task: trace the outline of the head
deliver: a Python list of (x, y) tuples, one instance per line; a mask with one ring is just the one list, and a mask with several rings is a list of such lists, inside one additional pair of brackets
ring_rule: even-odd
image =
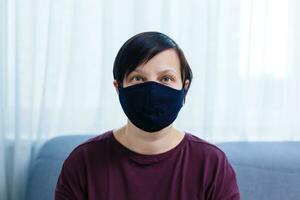
[(154, 81), (178, 90), (184, 89), (185, 94), (184, 101), (193, 77), (192, 72), (183, 52), (176, 42), (166, 35), (158, 32), (142, 32), (132, 37), (126, 41), (119, 51), (115, 59), (113, 71), (114, 80), (113, 84), (117, 90), (119, 86), (126, 87), (148, 81)]

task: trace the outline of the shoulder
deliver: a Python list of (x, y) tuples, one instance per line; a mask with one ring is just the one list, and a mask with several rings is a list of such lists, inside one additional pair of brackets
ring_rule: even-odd
[(189, 149), (193, 152), (194, 156), (198, 156), (203, 159), (213, 162), (221, 163), (227, 160), (227, 157), (223, 150), (221, 150), (218, 146), (193, 134), (188, 132), (186, 132), (187, 134), (187, 138)]
[(65, 160), (65, 162), (71, 163), (75, 162), (77, 163), (79, 162), (83, 163), (85, 159), (87, 156), (96, 155), (100, 155), (107, 146), (108, 142), (109, 142), (111, 137), (112, 137), (112, 130), (110, 130), (95, 136), (84, 141), (75, 147), (69, 154)]
[(197, 136), (191, 133), (187, 132), (186, 131), (187, 135), (187, 139), (189, 144), (190, 145), (194, 148), (198, 149), (199, 150), (206, 150), (206, 153), (211, 153), (216, 154), (225, 155), (225, 154), (219, 147), (212, 143)]
[(206, 185), (205, 187), (208, 194), (212, 196), (208, 199), (224, 199), (225, 195), (227, 198), (225, 199), (239, 199), (239, 189), (237, 183), (236, 175), (234, 170), (229, 161), (226, 155), (220, 148), (213, 144), (194, 135), (190, 134), (189, 133), (188, 138), (189, 144), (194, 153), (192, 157), (199, 157), (198, 161), (199, 165), (203, 166), (203, 171), (206, 175)]
[(61, 169), (58, 179), (56, 187), (55, 192), (56, 197), (61, 198), (67, 196), (71, 199), (86, 199), (86, 192), (87, 180), (86, 178), (88, 173), (91, 169), (89, 164), (93, 163), (96, 158), (101, 157), (101, 152), (102, 154), (101, 148), (107, 145), (102, 145), (107, 141), (110, 136), (110, 131), (101, 134), (97, 136), (91, 138), (83, 142), (74, 148), (66, 158), (63, 163)]

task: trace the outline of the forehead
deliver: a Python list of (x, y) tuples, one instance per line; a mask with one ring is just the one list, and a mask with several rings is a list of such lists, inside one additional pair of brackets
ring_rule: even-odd
[(152, 58), (147, 62), (137, 67), (134, 71), (139, 72), (160, 72), (164, 71), (165, 72), (169, 71), (171, 72), (180, 73), (180, 61), (176, 52), (172, 49), (168, 50), (166, 50), (159, 53)]

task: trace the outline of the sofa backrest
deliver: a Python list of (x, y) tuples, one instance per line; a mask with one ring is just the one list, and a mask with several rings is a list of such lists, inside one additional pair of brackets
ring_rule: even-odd
[(38, 155), (33, 160), (30, 167), (26, 188), (26, 196), (25, 200), (53, 200), (54, 196), (55, 188), (57, 181), (62, 165), (64, 161), (72, 150), (78, 145), (89, 138), (93, 137), (95, 135), (75, 135), (71, 136), (60, 136), (52, 139), (46, 142), (39, 151)]
[(289, 142), (285, 141), (283, 142), (236, 142), (220, 143), (218, 145), (226, 154), (236, 173), (241, 193), (241, 200), (293, 200), (300, 199), (300, 142)]

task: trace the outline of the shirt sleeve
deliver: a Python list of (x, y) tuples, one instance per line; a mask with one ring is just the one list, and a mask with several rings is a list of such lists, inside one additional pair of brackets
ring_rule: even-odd
[(222, 152), (222, 154), (218, 155), (217, 161), (217, 165), (213, 172), (214, 176), (213, 181), (208, 188), (206, 194), (206, 199), (209, 200), (240, 200), (240, 194), (235, 172), (228, 160), (225, 154), (225, 153)]
[(82, 200), (87, 199), (85, 189), (86, 185), (85, 174), (84, 162), (83, 157), (79, 150), (80, 149), (75, 149), (64, 162), (59, 176), (57, 182), (55, 190), (55, 200)]

